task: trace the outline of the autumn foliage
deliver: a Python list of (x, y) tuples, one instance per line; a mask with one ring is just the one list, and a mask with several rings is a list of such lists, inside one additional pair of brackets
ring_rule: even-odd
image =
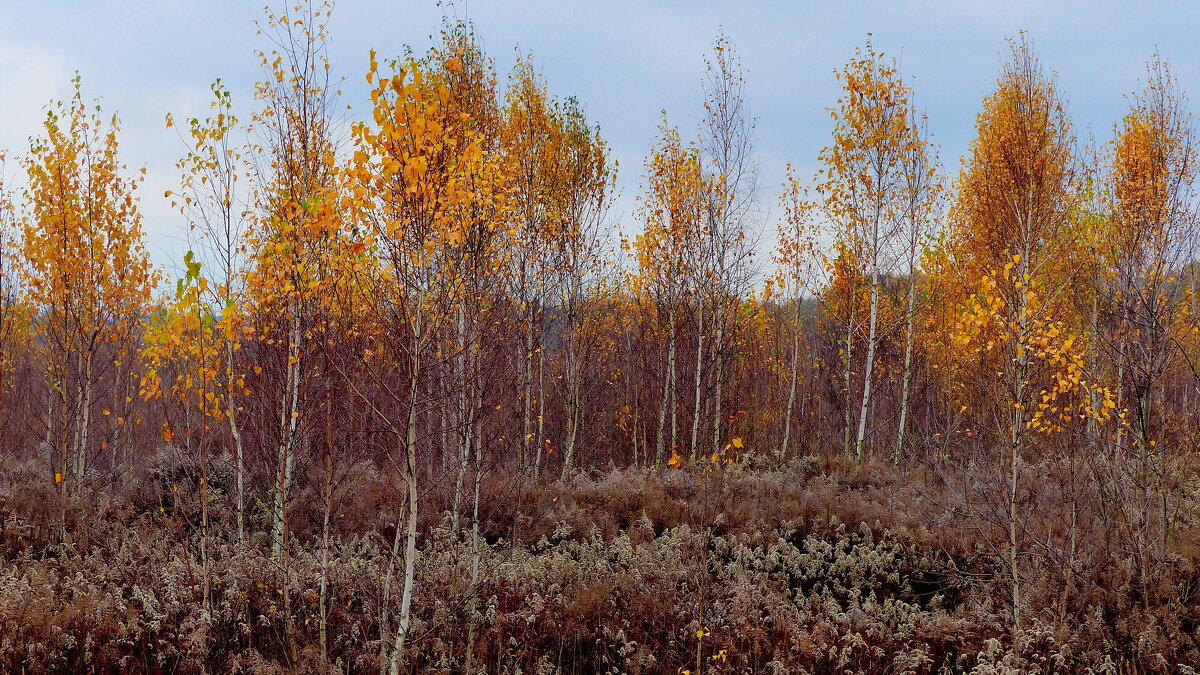
[(119, 120), (96, 112), (77, 76), (71, 99), (53, 103), (27, 151), (0, 163), (0, 624), (0, 669), (13, 672), (983, 672), (1189, 672), (1200, 661), (1195, 447), (1200, 438), (1200, 241), (1193, 118), (1167, 59), (1156, 55), (1106, 146), (1082, 148), (1056, 79), (1024, 34), (1010, 40), (956, 179), (946, 178), (912, 77), (868, 42), (835, 74), (843, 92), (829, 107), (831, 140), (811, 181), (791, 167), (776, 193), (760, 185), (746, 75), (730, 38), (718, 35), (705, 62), (702, 110), (665, 113), (642, 166), (629, 222), (618, 223), (614, 152), (583, 102), (559, 96), (528, 53), (502, 78), (471, 24), (448, 21), (429, 50), (366, 54), (367, 105), (346, 107), (327, 47), (331, 4), (309, 3), (265, 13), (260, 83), (242, 99), (217, 80), (208, 116), (167, 120), (181, 138), (180, 184), (166, 194), (186, 222), (187, 252), (172, 271), (150, 265), (139, 208), (140, 173), (120, 163)]

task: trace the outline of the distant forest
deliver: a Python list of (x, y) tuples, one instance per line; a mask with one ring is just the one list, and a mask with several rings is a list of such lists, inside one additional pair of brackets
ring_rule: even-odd
[(1011, 39), (956, 178), (945, 172), (910, 77), (866, 42), (842, 69), (816, 176), (789, 171), (776, 208), (763, 203), (753, 114), (744, 97), (747, 73), (727, 36), (712, 40), (694, 127), (664, 121), (640, 171), (635, 234), (614, 231), (615, 160), (583, 101), (556, 96), (529, 53), (498, 75), (472, 24), (447, 20), (433, 48), (396, 57), (371, 53), (369, 113), (339, 101), (342, 74), (327, 60), (329, 2), (267, 9), (260, 23), (262, 77), (253, 92), (231, 92), (217, 80), (207, 117), (166, 120), (180, 137), (179, 185), (166, 195), (187, 219), (189, 250), (175, 271), (153, 267), (145, 248), (137, 191), (143, 174), (120, 161), (120, 123), (89, 99), (78, 76), (70, 99), (51, 103), (41, 131), (0, 173), (0, 671), (15, 673), (1195, 673), (1200, 664), (1200, 285), (1196, 131), (1186, 96), (1164, 57), (1154, 56), (1107, 141), (1078, 139), (1055, 78), (1024, 34)]

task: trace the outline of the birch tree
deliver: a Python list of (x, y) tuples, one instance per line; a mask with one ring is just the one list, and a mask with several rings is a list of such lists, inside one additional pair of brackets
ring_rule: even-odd
[[(23, 283), (44, 354), (47, 403), (46, 436), (54, 450), (52, 474), (64, 506), (69, 486), (80, 486), (100, 448), (94, 436), (100, 380), (115, 373), (126, 375), (134, 355), (128, 351), (138, 335), (140, 319), (157, 278), (144, 247), (140, 212), (134, 193), (142, 175), (129, 176), (118, 155), (119, 122), (115, 116), (106, 121), (83, 100), (80, 77), (76, 76), (71, 100), (52, 104), (43, 125), (44, 136), (34, 138), (24, 164), (28, 180), (24, 198), (29, 210), (18, 217), (22, 233)], [(99, 423), (111, 426), (115, 421), (106, 416)]]
[[(900, 76), (897, 63), (889, 62), (869, 44), (837, 75), (844, 90), (836, 108), (830, 111), (835, 123), (833, 144), (821, 152), (824, 179), (819, 185), (828, 218), (833, 223), (844, 250), (854, 252), (853, 261), (866, 267), (862, 271), (869, 285), (869, 303), (862, 390), (858, 408), (857, 430), (854, 436), (854, 455), (861, 463), (864, 457), (881, 329), (879, 317), (883, 278), (890, 272), (894, 259), (894, 247), (905, 205), (904, 160), (913, 141), (914, 130), (910, 104), (911, 92)], [(854, 330), (847, 329), (845, 369), (848, 374), (853, 353)], [(851, 413), (850, 393), (847, 378), (847, 420)], [(850, 431), (847, 427), (845, 445), (849, 445)]]

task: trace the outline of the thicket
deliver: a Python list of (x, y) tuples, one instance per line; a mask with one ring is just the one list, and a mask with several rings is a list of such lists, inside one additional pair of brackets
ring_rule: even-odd
[[(471, 540), (449, 526), (450, 493), (427, 494), (429, 516), (422, 522), (410, 669), (423, 672), (463, 672), (470, 644), (474, 669), (489, 672), (759, 672), (866, 673), (1187, 672), (1197, 658), (1192, 574), (1161, 579), (1163, 593), (1178, 593), (1178, 602), (1142, 609), (1131, 568), (1110, 565), (1099, 555), (1084, 562), (1088, 571), (1060, 612), (1055, 566), (1046, 560), (1032, 567), (1030, 624), (1014, 636), (1004, 619), (1004, 580), (983, 537), (937, 523), (937, 510), (889, 469), (836, 460), (830, 463), (807, 462), (782, 470), (734, 468), (700, 483), (695, 476), (629, 469), (538, 483), (507, 474), (491, 476), (481, 497), (482, 554), (477, 585), (471, 588)], [(0, 663), (7, 672), (314, 672), (377, 672), (383, 660), (381, 617), (399, 601), (398, 588), (385, 589), (393, 536), (385, 507), (364, 497), (341, 513), (328, 569), (327, 652), (321, 659), (318, 595), (323, 566), (317, 538), (301, 532), (286, 564), (272, 556), (266, 535), (238, 542), (229, 490), (230, 466), (214, 466), (212, 505), (219, 527), (209, 533), (214, 579), (210, 609), (201, 606), (197, 504), (171, 488), (194, 468), (180, 453), (164, 449), (138, 462), (122, 480), (82, 499), (71, 518), (72, 541), (58, 541), (57, 524), (40, 503), (54, 498), (32, 466), (8, 464), (3, 475), (4, 568), (0, 575)], [(364, 493), (390, 491), (383, 475), (363, 475)], [(255, 532), (268, 532), (271, 516), (264, 511), (251, 521)]]
[(1173, 672), (1194, 672), (1196, 653), (1200, 310), (1194, 129), (1186, 98), (1165, 59), (1156, 55), (1107, 145), (1080, 147), (1056, 81), (1024, 36), (1011, 40), (956, 181), (947, 182), (910, 80), (868, 43), (837, 73), (844, 93), (830, 108), (833, 132), (811, 185), (791, 170), (782, 188), (771, 256), (760, 255), (765, 207), (741, 62), (727, 37), (714, 39), (701, 89), (704, 103), (694, 134), (664, 121), (644, 164), (634, 233), (614, 233), (615, 161), (581, 101), (555, 97), (527, 54), (502, 84), (470, 24), (449, 22), (428, 52), (369, 58), (369, 110), (346, 110), (326, 51), (329, 4), (305, 3), (264, 16), (263, 75), (245, 109), (219, 80), (206, 118), (168, 119), (183, 143), (179, 187), (168, 194), (187, 221), (190, 249), (169, 286), (145, 253), (136, 188), (142, 179), (119, 161), (119, 125), (84, 98), (78, 77), (71, 100), (55, 103), (0, 194), (0, 667), (15, 672)]

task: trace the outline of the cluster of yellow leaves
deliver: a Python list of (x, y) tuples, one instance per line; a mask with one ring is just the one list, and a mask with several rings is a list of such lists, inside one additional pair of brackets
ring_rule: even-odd
[(787, 176), (780, 199), (784, 212), (784, 217), (777, 227), (777, 242), (773, 258), (779, 270), (772, 280), (777, 284), (785, 299), (792, 302), (799, 302), (806, 291), (814, 285), (819, 257), (819, 232), (815, 216), (817, 204), (808, 199), (808, 192), (789, 163), (787, 167)]
[[(721, 453), (713, 453), (709, 458), (709, 465), (705, 468), (705, 473), (711, 473), (716, 466), (734, 464), (739, 456), (738, 451), (744, 449), (745, 443), (741, 437), (736, 437), (724, 446)], [(683, 470), (686, 466), (683, 456), (673, 450), (667, 462), (668, 468), (676, 470)]]
[(550, 97), (543, 77), (536, 70), (530, 56), (519, 60), (511, 76), (506, 95), (500, 141), (505, 158), (513, 202), (507, 242), (511, 278), (518, 301), (533, 311), (547, 289), (571, 294), (571, 284), (563, 282), (581, 273), (584, 266), (592, 265), (597, 257), (587, 247), (593, 243), (586, 228), (603, 209), (616, 172), (608, 159), (607, 148), (596, 129), (589, 127), (581, 107), (576, 100), (556, 101)]
[(231, 316), (216, 318), (206, 300), (208, 281), (200, 273), (200, 263), (193, 260), (193, 254), (189, 251), (184, 258), (186, 274), (178, 283), (173, 301), (153, 314), (144, 333), (143, 358), (148, 368), (141, 378), (139, 394), (147, 400), (161, 397), (164, 393), (163, 371), (171, 370), (170, 386), (166, 393), (187, 407), (194, 407), (200, 412), (202, 420), (218, 420), (224, 415), (224, 386), (219, 379), (224, 374), (224, 345), (221, 330), (228, 330), (233, 321)]
[[(1068, 331), (1062, 321), (1047, 318), (1038, 292), (1027, 276), (1016, 273), (1021, 260), (1020, 255), (1014, 255), (999, 275), (983, 277), (978, 292), (970, 296), (960, 320), (952, 332), (953, 341), (964, 355), (990, 352), (1006, 345), (1008, 357), (1014, 360), (1028, 359), (1034, 366), (1027, 374), (1030, 384), (1041, 384), (1035, 399), (1010, 400), (1007, 405), (1032, 411), (1024, 427), (1044, 433), (1061, 432), (1071, 420), (1089, 418), (1104, 422), (1111, 418), (1116, 407), (1115, 397), (1109, 389), (1096, 381), (1086, 370), (1086, 347), (1081, 336)], [(1022, 302), (1013, 307), (1001, 296), (1001, 285), (1020, 293)]]
[(686, 277), (697, 265), (705, 210), (712, 185), (702, 170), (699, 149), (693, 144), (684, 145), (678, 130), (664, 126), (662, 137), (646, 163), (647, 190), (640, 205), (644, 226), (643, 233), (635, 238), (634, 245), (638, 267), (632, 283), (636, 292), (653, 297), (660, 305), (670, 307), (681, 301), (687, 292)]
[(20, 219), (24, 265), (23, 281), (26, 300), (39, 312), (38, 330), (54, 334), (56, 343), (68, 353), (91, 353), (99, 340), (117, 341), (133, 328), (157, 278), (142, 242), (141, 218), (133, 192), (141, 177), (127, 179), (117, 154), (119, 125), (115, 117), (106, 123), (97, 114), (86, 111), (79, 76), (75, 77), (72, 100), (53, 104), (43, 125), (46, 136), (32, 141), (30, 154), (23, 164), (29, 176), (25, 202), (31, 205), (31, 212)]
[(6, 375), (14, 365), (10, 355), (25, 344), (30, 336), (28, 330), (29, 316), (17, 291), (17, 270), (16, 260), (18, 235), (16, 225), (16, 212), (4, 181), (5, 155), (0, 151), (0, 400), (4, 396), (10, 385)]
[(977, 280), (1008, 263), (1012, 251), (1026, 256), (1025, 266), (1045, 287), (1059, 282), (1070, 274), (1071, 219), (1078, 196), (1074, 171), (1073, 130), (1052, 77), (1044, 72), (1030, 45), (1022, 39), (1011, 43), (1012, 55), (1003, 68), (994, 93), (986, 97), (976, 123), (976, 135), (970, 146), (969, 159), (957, 181), (955, 202), (950, 212), (950, 231), (947, 243), (951, 266), (942, 282), (961, 291), (972, 287)]
[[(251, 228), (245, 241), (251, 265), (246, 275), (249, 300), (272, 316), (298, 320), (307, 331), (315, 306), (337, 308), (340, 297), (333, 289), (361, 256), (363, 250), (350, 236), (340, 208), (341, 196), (340, 173), (334, 141), (334, 112), (330, 109), (336, 94), (328, 76), (330, 69), (324, 46), (328, 38), (326, 24), (332, 5), (328, 2), (295, 6), (292, 16), (269, 13), (259, 30), (271, 33), (276, 44), (296, 46), (285, 55), (277, 51), (258, 53), (265, 76), (256, 86), (256, 96), (263, 108), (252, 116), (251, 129), (262, 141), (251, 148), (257, 179), (251, 199), (257, 208), (249, 214)], [(222, 127), (230, 122), (218, 105), (218, 116), (208, 124), (214, 134), (224, 133)], [(201, 153), (201, 169), (215, 157)]]
[(502, 166), (494, 153), (484, 151), (489, 139), (482, 136), (451, 88), (451, 76), (466, 72), (455, 56), (432, 64), (413, 60), (391, 63), (391, 74), (383, 74), (373, 53), (367, 79), (372, 86), (373, 124), (361, 123), (353, 126), (354, 151), (346, 171), (348, 182), (345, 210), (361, 222), (371, 223), (370, 239), (380, 263), (376, 282), (411, 318), (445, 308), (445, 301), (463, 297), (467, 270), (460, 264), (468, 249), (485, 258), (498, 224), (504, 224), (505, 194)]
[(1050, 371), (1049, 386), (1041, 390), (1033, 416), (1027, 423), (1028, 427), (1044, 433), (1065, 431), (1065, 425), (1073, 420), (1091, 418), (1104, 423), (1111, 418), (1116, 408), (1115, 395), (1108, 388), (1088, 379), (1085, 367), (1083, 348), (1074, 337), (1062, 335), (1062, 324), (1053, 324), (1037, 334), (1030, 340), (1030, 347), (1035, 357), (1045, 364)]
[(824, 167), (818, 189), (824, 198), (825, 212), (838, 228), (838, 238), (858, 259), (877, 254), (871, 251), (895, 234), (905, 206), (903, 172), (904, 162), (913, 144), (919, 143), (910, 100), (913, 92), (903, 83), (896, 62), (889, 63), (868, 44), (838, 75), (844, 93), (830, 113), (835, 122), (834, 143), (822, 151), (820, 158)]
[[(1075, 167), (1073, 130), (1053, 78), (1043, 67), (1025, 37), (1010, 42), (1011, 54), (1003, 66), (994, 91), (986, 97), (976, 121), (976, 135), (957, 181), (946, 235), (926, 261), (932, 309), (923, 313), (925, 350), (930, 356), (944, 392), (975, 409), (997, 395), (992, 385), (1015, 373), (1017, 357), (1024, 358), (1040, 334), (1081, 333), (1080, 301), (1069, 292), (1079, 285), (1073, 282), (1082, 241), (1075, 221), (1086, 214), (1078, 208), (1080, 193)], [(1037, 402), (1026, 400), (1005, 403), (1034, 409)], [(1062, 342), (1062, 335), (1047, 338), (1052, 345)], [(996, 379), (980, 379), (980, 373), (996, 374)], [(1081, 347), (1082, 338), (1075, 338), (1073, 350)], [(955, 325), (954, 331), (943, 330), (945, 324)]]

